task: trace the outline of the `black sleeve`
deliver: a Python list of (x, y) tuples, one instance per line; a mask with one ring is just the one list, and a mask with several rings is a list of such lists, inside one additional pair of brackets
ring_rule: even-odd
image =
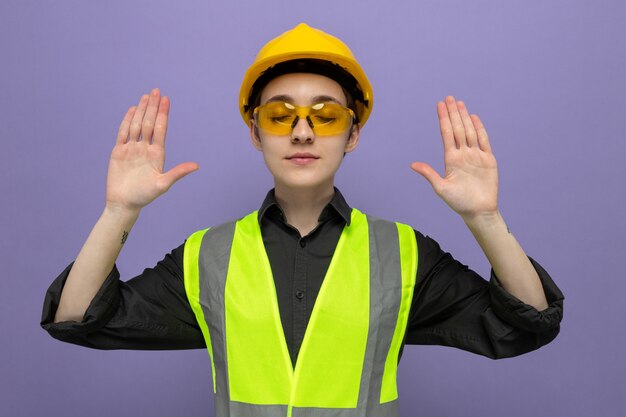
[(96, 349), (128, 349), (153, 350), (205, 348), (205, 342), (185, 293), (182, 262), (183, 258), (184, 244), (167, 254), (154, 268), (146, 269), (139, 275), (125, 282), (120, 281), (117, 267), (115, 266), (88, 307), (81, 322), (71, 321), (53, 323), (62, 290), (73, 263), (68, 266), (53, 282), (48, 289), (44, 301), (41, 325), (53, 338), (66, 342)]
[(522, 302), (503, 288), (492, 270), (489, 282), (442, 250), (434, 240), (415, 231), (418, 248), (418, 271), (405, 338), (405, 344), (440, 345), (454, 347), (495, 359), (511, 357), (535, 350), (553, 340), (559, 332), (563, 311), (564, 296), (548, 274), (537, 262), (529, 258), (540, 278), (549, 305), (547, 309), (540, 311)]

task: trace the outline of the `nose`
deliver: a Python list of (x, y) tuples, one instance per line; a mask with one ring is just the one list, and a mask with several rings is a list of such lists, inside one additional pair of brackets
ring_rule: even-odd
[(315, 138), (315, 135), (311, 127), (308, 122), (307, 118), (299, 118), (292, 130), (291, 138), (293, 142), (313, 142)]

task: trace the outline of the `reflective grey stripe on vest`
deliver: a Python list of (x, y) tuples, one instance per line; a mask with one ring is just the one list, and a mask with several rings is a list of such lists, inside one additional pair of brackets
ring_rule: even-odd
[[(335, 408), (292, 407), (292, 417), (399, 417), (398, 399), (380, 404), (381, 385), (385, 362), (396, 324), (400, 305), (402, 285), (398, 231), (395, 223), (367, 215), (369, 234), (370, 258), (370, 306), (369, 329), (357, 408), (353, 409)], [(259, 405), (230, 401), (226, 353), (224, 296), (226, 279), (236, 222), (229, 222), (210, 229), (205, 233), (201, 244), (199, 258), (200, 292), (200, 302), (211, 337), (216, 380), (215, 409), (217, 417), (275, 417), (287, 415), (287, 405)]]
[[(234, 235), (235, 222), (229, 222), (209, 229), (205, 234), (201, 244), (198, 263), (200, 281), (199, 286), (200, 302), (209, 330), (213, 352), (213, 361), (215, 368), (215, 387), (217, 396), (229, 398), (229, 391), (228, 374), (226, 365), (225, 316), (224, 296), (226, 279), (230, 256), (230, 251)], [(232, 416), (229, 414), (217, 413), (217, 417)]]
[[(398, 399), (382, 404), (376, 404), (367, 410), (361, 408), (353, 409), (323, 408), (307, 408), (293, 407), (292, 413), (292, 417), (399, 417)], [(287, 415), (287, 405), (257, 405), (238, 402), (215, 396), (215, 409), (217, 417), (282, 417)]]

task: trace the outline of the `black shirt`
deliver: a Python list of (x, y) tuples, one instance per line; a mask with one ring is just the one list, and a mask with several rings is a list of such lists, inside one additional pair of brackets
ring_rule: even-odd
[[(489, 282), (442, 250), (434, 240), (415, 231), (418, 249), (418, 270), (409, 318), (400, 356), (405, 344), (436, 344), (454, 347), (496, 359), (519, 355), (537, 349), (553, 340), (559, 332), (563, 311), (563, 294), (543, 268), (530, 257), (540, 279), (550, 307), (540, 312), (505, 291), (492, 271)], [(139, 349), (148, 350), (205, 348), (205, 341), (186, 297), (183, 274), (184, 243), (166, 255), (154, 268), (146, 269), (139, 275), (125, 282), (119, 280), (119, 272), (115, 266), (90, 304), (81, 322), (72, 321), (53, 323), (63, 286), (71, 268), (72, 263), (52, 282), (45, 296), (41, 325), (53, 337), (62, 341), (99, 349)], [(303, 238), (297, 229), (285, 222), (284, 215), (274, 196), (274, 189), (269, 191), (259, 211), (261, 231), (275, 282), (281, 320), (292, 361), (294, 366), (315, 301), (344, 225), (349, 224), (351, 209), (336, 187), (335, 194), (320, 215), (317, 227)]]

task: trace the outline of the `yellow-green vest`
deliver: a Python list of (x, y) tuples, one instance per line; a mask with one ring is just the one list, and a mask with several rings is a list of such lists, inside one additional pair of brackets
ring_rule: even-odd
[(398, 395), (396, 381), (399, 350), (404, 337), (417, 271), (417, 247), (413, 229), (407, 225), (374, 218), (352, 208), (350, 225), (344, 226), (314, 306), (294, 368), (290, 358), (280, 318), (275, 286), (256, 211), (238, 220), (196, 232), (187, 239), (184, 250), (184, 280), (187, 296), (204, 336), (211, 361), (216, 417), (315, 417), (319, 416), (358, 417), (398, 417)]

